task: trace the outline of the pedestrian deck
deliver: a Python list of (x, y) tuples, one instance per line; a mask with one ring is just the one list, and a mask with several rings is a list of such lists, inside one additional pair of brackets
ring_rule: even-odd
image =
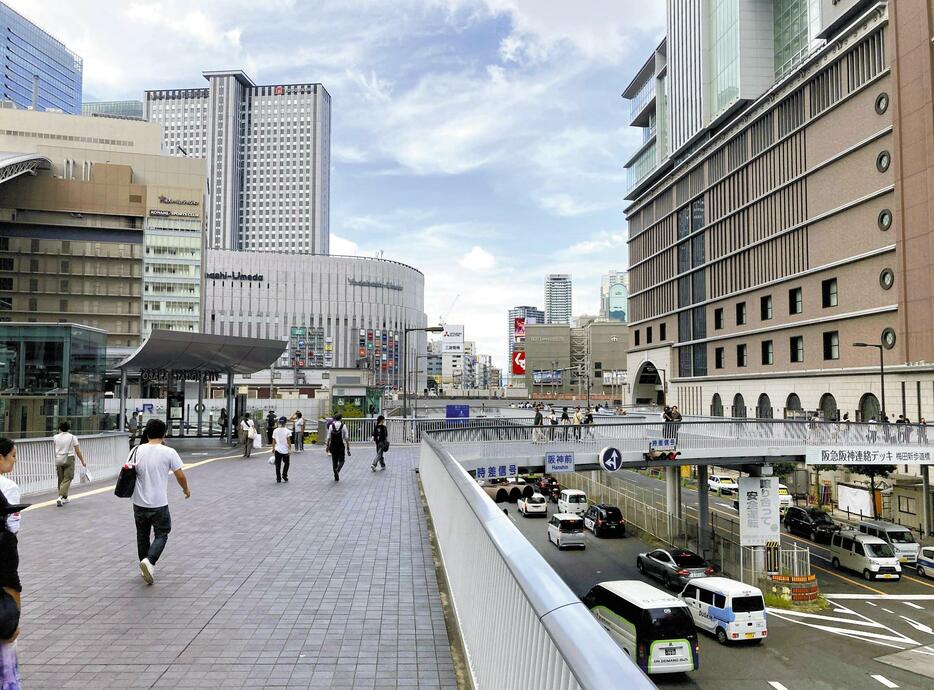
[(131, 501), (114, 497), (110, 486), (91, 490), (75, 487), (69, 506), (38, 505), (24, 514), (19, 537), (24, 606), (19, 651), (24, 688), (181, 688), (300, 687), (369, 688), (456, 688), (454, 670), (416, 477), (417, 449), (396, 447), (387, 455), (388, 471), (374, 474), (369, 470), (370, 446), (349, 457), (339, 484), (333, 481), (329, 459), (318, 446), (294, 455), (289, 483), (277, 484), (266, 452), (255, 451), (251, 460), (211, 458), (184, 453), (193, 498), (186, 501), (172, 478), (168, 489), (174, 527), (150, 588), (139, 577)]

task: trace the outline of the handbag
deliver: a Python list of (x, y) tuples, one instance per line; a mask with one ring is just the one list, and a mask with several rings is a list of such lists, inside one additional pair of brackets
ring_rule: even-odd
[(255, 449), (261, 449), (263, 444), (262, 443), (262, 439), (260, 435), (254, 432), (252, 439), (252, 447)]
[(130, 454), (126, 462), (120, 470), (115, 487), (114, 492), (117, 497), (126, 498), (131, 498), (134, 492), (137, 478), (136, 463), (136, 455), (140, 446), (136, 446)]
[(271, 455), (268, 459), (268, 464), (273, 465), (275, 464), (275, 455)]
[(384, 453), (388, 451), (389, 450), (390, 444), (388, 440), (384, 440), (382, 444), (382, 450)]

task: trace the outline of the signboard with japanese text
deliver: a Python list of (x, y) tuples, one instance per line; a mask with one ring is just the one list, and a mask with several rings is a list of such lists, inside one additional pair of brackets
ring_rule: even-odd
[(764, 546), (767, 542), (780, 540), (780, 516), (779, 481), (777, 477), (740, 477), (738, 481), (739, 490), (740, 546)]
[(514, 464), (503, 464), (501, 465), (493, 465), (476, 468), (475, 473), (476, 479), (494, 479), (510, 477), (515, 477), (518, 473), (518, 467)]
[(851, 464), (871, 465), (876, 464), (900, 464), (915, 465), (934, 464), (934, 447), (926, 446), (888, 446), (884, 447), (860, 446), (807, 446), (805, 458), (807, 465), (832, 464), (844, 465)]
[(575, 472), (575, 458), (573, 452), (559, 452), (557, 453), (546, 453), (545, 458), (545, 473)]
[(560, 386), (562, 382), (562, 372), (558, 370), (537, 370), (533, 372), (533, 384), (537, 385)]
[(449, 324), (445, 326), (442, 336), (442, 354), (455, 355), (460, 355), (464, 354), (464, 326)]
[(652, 451), (668, 452), (676, 450), (677, 439), (655, 439), (649, 441), (649, 450)]

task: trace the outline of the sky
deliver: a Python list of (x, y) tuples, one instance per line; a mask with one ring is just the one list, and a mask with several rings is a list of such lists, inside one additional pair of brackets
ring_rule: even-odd
[(527, 304), (542, 308), (545, 273), (572, 273), (574, 314), (598, 313), (600, 274), (627, 266), (624, 162), (639, 143), (639, 132), (627, 126), (628, 105), (619, 95), (662, 35), (665, 2), (655, 0), (264, 0), (3, 0), (83, 56), (85, 100), (140, 99), (145, 89), (203, 87), (202, 70), (240, 68), (259, 84), (321, 82), (332, 96), (331, 253), (377, 256), (410, 264), (425, 273), (425, 308), (429, 323), (465, 324), (465, 337), (505, 367), (507, 309)]

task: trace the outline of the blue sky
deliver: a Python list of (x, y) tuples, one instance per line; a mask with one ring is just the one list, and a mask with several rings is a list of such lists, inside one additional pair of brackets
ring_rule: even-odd
[(243, 68), (258, 84), (321, 81), (332, 95), (332, 252), (383, 256), (416, 266), (426, 274), (426, 311), (431, 324), (461, 295), (447, 321), (466, 324), (466, 337), (505, 366), (506, 310), (516, 304), (542, 305), (543, 277), (548, 271), (573, 273), (575, 314), (597, 312), (600, 274), (626, 265), (623, 164), (639, 138), (626, 127), (627, 106), (618, 95), (662, 34), (663, 0), (265, 0), (42, 0), (5, 0), (8, 4), (58, 37), (84, 58), (84, 100), (139, 98), (145, 88), (203, 86), (202, 69)]

